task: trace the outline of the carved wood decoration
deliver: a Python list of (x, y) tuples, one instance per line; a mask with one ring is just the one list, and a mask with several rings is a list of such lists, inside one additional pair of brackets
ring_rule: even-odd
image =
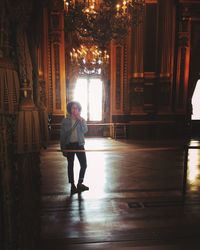
[(117, 43), (112, 42), (111, 45), (111, 50), (110, 67), (111, 81), (111, 85), (110, 98), (111, 108), (110, 113), (111, 111), (111, 116), (110, 118), (112, 122), (112, 115), (120, 113), (122, 101), (122, 87), (121, 89), (122, 83), (122, 74), (123, 66), (122, 68), (123, 53), (122, 46), (115, 44)]
[(154, 95), (156, 83), (157, 60), (158, 33), (157, 27), (158, 11), (158, 3), (156, 2), (146, 3), (145, 27), (144, 32), (145, 32), (144, 39), (144, 98), (143, 109), (145, 113), (155, 113), (156, 109), (155, 97)]
[(173, 79), (174, 53), (175, 45), (175, 26), (176, 22), (175, 15), (175, 6), (173, 0), (165, 1), (161, 0), (159, 3), (159, 11), (158, 15), (159, 19), (158, 38), (158, 66), (157, 64), (158, 72), (158, 76), (157, 89), (158, 87), (157, 96), (158, 101), (157, 106), (158, 112), (172, 112), (172, 101)]
[(144, 65), (143, 67), (144, 57), (144, 19), (143, 22), (138, 25), (140, 26), (137, 26), (131, 29), (131, 35), (130, 33), (131, 39), (131, 45), (130, 52), (131, 50), (130, 69), (130, 73), (129, 71), (130, 77), (137, 78), (142, 78), (144, 75)]
[[(132, 28), (128, 42), (123, 48), (123, 58), (121, 64), (123, 68), (121, 84), (122, 84), (121, 99), (123, 107), (123, 112), (120, 111), (119, 106), (120, 98), (116, 98), (115, 103), (116, 107), (112, 109), (114, 113), (118, 114), (143, 115), (148, 115), (148, 113), (158, 113), (168, 114), (172, 112), (173, 105), (172, 101), (173, 91), (173, 72), (175, 45), (175, 15), (176, 11), (174, 1), (172, 0), (167, 1), (162, 0), (158, 1), (146, 1), (146, 13), (143, 21), (139, 26)], [(119, 83), (114, 79), (115, 69), (112, 64), (117, 62), (117, 50), (115, 56), (114, 49), (115, 44), (112, 44), (113, 50), (111, 66), (111, 79), (113, 76), (112, 85), (115, 81), (117, 88), (112, 87), (115, 93), (119, 95)], [(126, 69), (128, 69), (129, 85), (126, 85)], [(130, 105), (130, 109), (127, 108), (126, 100)], [(129, 53), (125, 54), (128, 48)]]
[[(185, 35), (185, 31), (182, 31), (177, 25), (176, 19), (180, 16), (184, 16), (188, 21), (191, 14), (196, 17), (200, 14), (196, 8), (194, 11), (188, 1), (160, 0), (146, 0), (145, 14), (143, 22), (138, 26), (133, 28), (124, 44), (120, 44), (111, 43), (110, 82), (111, 89), (110, 94), (110, 122), (115, 115), (116, 121), (139, 119), (147, 120), (172, 119), (179, 114), (185, 114), (187, 103), (188, 65), (189, 61), (188, 52), (190, 48), (190, 42), (187, 47), (181, 46), (176, 41), (178, 35), (180, 39)], [(55, 13), (60, 11), (59, 7)], [(190, 33), (189, 29), (186, 33)], [(53, 70), (52, 72), (52, 80), (53, 78)]]
[(180, 21), (178, 37), (178, 50), (177, 63), (176, 84), (176, 111), (181, 113), (185, 113), (187, 109), (186, 103), (187, 105), (188, 89), (188, 83), (189, 71), (190, 51), (190, 34), (191, 22), (189, 19), (180, 20)]
[[(178, 39), (178, 53), (177, 58), (176, 81), (176, 106), (175, 106), (177, 113), (185, 114), (190, 120), (191, 108), (191, 99), (195, 84), (197, 84), (192, 82), (199, 80), (197, 75), (200, 69), (197, 65), (200, 63), (195, 63), (195, 58), (191, 58), (191, 54), (194, 55), (194, 48), (198, 54), (199, 49), (191, 46), (191, 39), (194, 31), (193, 28), (193, 22), (198, 22), (200, 19), (200, 2), (196, 1), (180, 0), (179, 9), (179, 16)], [(193, 66), (194, 71), (189, 67)]]
[(54, 88), (55, 94), (55, 106), (56, 110), (60, 110), (61, 108), (61, 94), (60, 89), (61, 91), (60, 80), (60, 59), (59, 50), (59, 46), (58, 44), (54, 44), (54, 59), (55, 57), (54, 61), (55, 75), (55, 90)]
[(129, 82), (130, 86), (130, 110), (131, 114), (138, 113), (143, 113), (143, 102), (144, 80), (144, 19), (143, 22), (138, 26), (131, 30), (131, 45), (130, 52), (131, 50), (130, 67), (129, 65), (130, 70), (129, 74), (130, 80)]
[(52, 106), (52, 114), (55, 116), (65, 115), (66, 111), (66, 78), (65, 73), (66, 75), (65, 66), (65, 50), (64, 29), (64, 25), (63, 4), (63, 0), (58, 1), (51, 1), (50, 10), (50, 33), (49, 31), (50, 39), (50, 48), (49, 77), (49, 86), (50, 92), (49, 90), (50, 110)]
[(129, 60), (128, 49), (130, 49), (129, 42), (130, 42), (129, 35), (130, 37), (130, 33), (129, 33), (125, 43), (124, 45), (123, 52), (123, 62), (124, 60), (123, 67), (123, 112), (126, 114), (130, 113), (129, 112), (129, 85), (128, 76), (129, 64), (128, 66)]
[[(52, 64), (51, 47), (51, 40), (49, 36), (48, 43), (48, 78), (47, 87), (48, 91), (45, 93), (48, 93), (48, 110), (50, 114), (52, 114), (54, 109), (53, 102), (53, 89), (52, 72)], [(47, 28), (48, 30), (48, 25)]]

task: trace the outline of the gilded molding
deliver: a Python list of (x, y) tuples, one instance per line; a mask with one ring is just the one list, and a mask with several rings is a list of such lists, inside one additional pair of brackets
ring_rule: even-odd
[(55, 74), (54, 78), (55, 76), (54, 82), (55, 80), (55, 99), (56, 97), (55, 103), (56, 109), (60, 110), (61, 108), (61, 95), (60, 90), (61, 92), (60, 85), (60, 53), (59, 49), (60, 51), (60, 46), (58, 44), (54, 44), (53, 46), (54, 50), (54, 64)]

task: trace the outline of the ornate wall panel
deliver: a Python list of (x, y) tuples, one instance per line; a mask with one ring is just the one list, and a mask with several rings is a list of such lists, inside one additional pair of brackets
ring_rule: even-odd
[[(48, 112), (52, 112), (52, 108), (50, 108), (51, 99), (50, 98), (49, 83), (51, 80), (51, 78), (49, 82), (49, 77), (50, 55), (50, 49), (48, 29), (48, 23), (49, 19), (48, 15), (48, 11), (47, 7), (44, 7), (43, 10), (43, 25), (42, 30), (41, 49), (41, 75), (40, 80), (44, 81), (44, 94), (45, 92), (44, 100), (44, 104), (47, 108)], [(40, 75), (40, 70), (39, 72), (39, 77)]]
[(64, 115), (66, 112), (66, 78), (65, 73), (66, 75), (65, 66), (65, 52), (64, 29), (64, 23), (63, 6), (63, 2), (58, 0), (59, 1), (52, 1), (50, 7), (51, 9), (50, 16), (50, 66), (51, 72), (49, 76), (49, 80), (52, 81), (52, 87), (50, 82), (49, 84), (50, 88), (50, 99), (53, 98), (53, 109), (52, 111), (53, 115), (59, 115), (57, 116)]
[(48, 43), (48, 85), (47, 83), (48, 89), (48, 109), (49, 113), (53, 113), (53, 90), (52, 73), (52, 65), (51, 61), (52, 63), (51, 50), (51, 41), (49, 38)]
[(175, 41), (175, 5), (173, 0), (166, 1), (164, 0), (158, 1), (146, 1), (146, 9), (143, 23), (136, 27), (132, 30), (131, 47), (131, 54), (132, 56), (129, 77), (130, 75), (130, 98), (131, 114), (145, 114), (154, 112), (159, 113), (157, 112), (167, 113), (172, 112), (172, 100), (173, 78), (174, 45)]
[(131, 30), (131, 42), (130, 40), (131, 46), (130, 50), (131, 52), (131, 57), (129, 62), (130, 64), (129, 68), (130, 70), (129, 75), (130, 100), (130, 111), (132, 114), (139, 113), (143, 113), (143, 104), (144, 100), (143, 96), (144, 92), (144, 22)]
[(114, 114), (123, 114), (123, 85), (124, 59), (124, 49), (123, 45), (115, 44), (117, 43), (112, 42), (111, 47), (111, 66), (110, 70), (111, 74), (111, 90), (110, 94), (111, 112), (111, 116)]
[(158, 4), (153, 2), (154, 3), (148, 3), (146, 4), (145, 23), (145, 27), (144, 46), (144, 72), (156, 72), (157, 49), (157, 28), (158, 24), (157, 20), (158, 14)]
[(137, 78), (137, 80), (131, 79), (130, 82), (130, 99), (131, 113), (134, 114), (139, 113), (143, 113), (144, 94), (144, 87), (143, 80), (139, 81)]
[(130, 97), (129, 92), (129, 82), (128, 78), (130, 58), (129, 52), (128, 52), (130, 48), (130, 39), (131, 33), (129, 33), (126, 43), (125, 42), (123, 53), (124, 51), (123, 59), (124, 57), (123, 72), (123, 110), (125, 114), (129, 113), (129, 102)]
[(55, 86), (55, 90), (54, 88), (55, 96), (55, 106), (56, 110), (60, 110), (61, 108), (61, 94), (60, 89), (61, 91), (60, 80), (60, 58), (59, 51), (60, 47), (59, 49), (59, 44), (56, 44), (56, 42), (53, 46), (54, 62), (55, 75), (54, 73), (55, 80), (54, 78)]
[(145, 113), (150, 113), (155, 112), (156, 108), (155, 97), (156, 82), (157, 74), (156, 75), (157, 69), (157, 60), (158, 32), (158, 3), (155, 1), (151, 1), (153, 2), (146, 3), (145, 24), (144, 33), (144, 68), (144, 95), (143, 99), (144, 101), (143, 105), (143, 109)]
[(168, 112), (172, 112), (172, 101), (173, 79), (173, 74), (175, 41), (175, 27), (176, 21), (175, 17), (176, 17), (174, 1), (172, 0), (164, 1), (166, 0), (159, 0), (159, 11), (158, 15), (159, 19), (158, 38), (158, 57), (157, 70), (158, 74), (157, 93), (157, 100), (158, 98), (157, 107), (158, 111), (163, 113)]
[(189, 68), (190, 56), (190, 32), (191, 22), (188, 18), (188, 20), (181, 20), (180, 23), (178, 37), (178, 51), (177, 62), (176, 83), (176, 111), (181, 113), (185, 113), (187, 108), (186, 103), (187, 105), (188, 87)]
[(130, 77), (136, 78), (140, 78), (144, 76), (144, 68), (143, 64), (144, 54), (144, 25), (142, 22), (141, 24), (133, 29), (133, 27), (131, 31), (131, 45), (130, 52), (131, 50), (130, 69)]
[(158, 1), (146, 1), (145, 15), (143, 22), (137, 27), (132, 30), (132, 36), (131, 43), (132, 47), (131, 52), (132, 57), (130, 71), (130, 98), (131, 114), (144, 114), (148, 112), (154, 112), (155, 108), (155, 85), (156, 85), (157, 57), (158, 28), (157, 17), (158, 19)]

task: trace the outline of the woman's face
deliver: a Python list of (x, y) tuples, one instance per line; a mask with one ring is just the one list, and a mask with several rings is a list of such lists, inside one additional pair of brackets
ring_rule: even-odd
[(71, 114), (75, 116), (79, 115), (80, 113), (78, 106), (75, 104), (73, 104), (71, 108)]

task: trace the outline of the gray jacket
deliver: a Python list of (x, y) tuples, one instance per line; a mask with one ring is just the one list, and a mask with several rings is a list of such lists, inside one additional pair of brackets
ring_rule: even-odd
[[(66, 147), (70, 142), (70, 131), (72, 127), (72, 120), (71, 116), (67, 116), (67, 117), (63, 119), (61, 124), (60, 139), (60, 144), (61, 150), (66, 148)], [(78, 140), (79, 146), (81, 146), (85, 144), (84, 135), (88, 130), (87, 125), (85, 120), (83, 118), (83, 121), (80, 121), (77, 125), (76, 129), (77, 129)]]

